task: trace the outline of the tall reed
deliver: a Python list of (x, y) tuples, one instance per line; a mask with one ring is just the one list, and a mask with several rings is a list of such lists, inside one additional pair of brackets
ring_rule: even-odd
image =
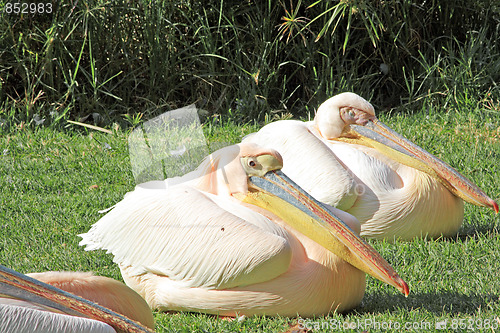
[[(419, 1), (409, 0), (374, 2), (365, 0), (319, 1), (286, 0), (250, 1), (223, 0), (204, 2), (188, 0), (128, 1), (74, 0), (55, 4), (51, 14), (9, 14), (3, 11), (0, 20), (0, 117), (1, 122), (58, 124), (62, 119), (74, 119), (106, 125), (113, 121), (125, 121), (140, 113), (145, 119), (170, 109), (193, 103), (205, 110), (204, 117), (229, 117), (235, 121), (264, 120), (289, 114), (307, 118), (325, 98), (342, 91), (351, 90), (369, 99), (380, 109), (420, 109), (425, 102), (445, 109), (449, 107), (464, 107), (464, 99), (476, 104), (474, 110), (481, 110), (484, 103), (500, 99), (500, 6), (493, 1)], [(8, 1), (0, 1), (0, 7), (4, 9)]]

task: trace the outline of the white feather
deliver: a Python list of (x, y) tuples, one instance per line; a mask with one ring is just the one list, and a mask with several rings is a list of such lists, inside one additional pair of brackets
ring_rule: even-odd
[(6, 299), (0, 298), (0, 332), (5, 333), (66, 333), (70, 332), (75, 333), (115, 333), (115, 330), (109, 325), (99, 321), (41, 310), (30, 307), (29, 303), (24, 304), (18, 303), (17, 305), (7, 304), (2, 304)]
[(183, 285), (191, 287), (228, 288), (269, 280), (283, 273), (288, 267), (291, 255), (286, 231), (263, 216), (235, 202), (222, 200), (216, 196), (185, 185), (177, 185), (164, 190), (153, 190), (149, 192), (143, 189), (129, 193), (116, 207), (91, 228), (88, 233), (80, 235), (83, 239), (79, 245), (86, 245), (86, 251), (101, 248), (106, 250), (114, 255), (114, 261), (124, 266), (133, 266), (136, 276), (150, 271), (165, 276), (174, 281), (182, 281)]

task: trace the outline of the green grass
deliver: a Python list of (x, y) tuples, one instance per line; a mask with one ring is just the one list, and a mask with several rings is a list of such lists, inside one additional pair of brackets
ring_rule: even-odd
[[(49, 270), (84, 270), (121, 280), (119, 269), (112, 261), (111, 256), (101, 251), (86, 252), (79, 246), (77, 234), (85, 232), (102, 216), (97, 212), (116, 203), (135, 186), (129, 162), (126, 134), (120, 131), (113, 135), (79, 129), (59, 131), (47, 128), (29, 128), (17, 126), (0, 138), (0, 235), (0, 263), (24, 273)], [(359, 332), (364, 328), (371, 332), (405, 331), (393, 327), (409, 325), (421, 332), (435, 331), (436, 322), (448, 319), (448, 328), (455, 324), (460, 332), (460, 324), (472, 324), (476, 331), (492, 332), (488, 327), (477, 329), (479, 324), (486, 325), (487, 321), (500, 326), (500, 250), (499, 219), (492, 211), (466, 204), (464, 225), (456, 238), (393, 243), (370, 242), (396, 269), (410, 286), (410, 294), (407, 299), (391, 287), (368, 276), (365, 298), (359, 307), (346, 314), (333, 314), (303, 321), (316, 332), (331, 332), (336, 327), (345, 328), (350, 323), (366, 325), (346, 331)], [(497, 117), (470, 115), (449, 112), (445, 114), (428, 109), (426, 114), (383, 116), (382, 120), (399, 132), (449, 163), (475, 182), (493, 198), (500, 199), (500, 122)], [(249, 331), (284, 332), (299, 318), (252, 317), (242, 321), (230, 321), (207, 315), (187, 313), (155, 313), (158, 332), (244, 332)], [(242, 136), (256, 129), (255, 125), (238, 126), (230, 122), (204, 125), (205, 134), (211, 142), (238, 142)]]

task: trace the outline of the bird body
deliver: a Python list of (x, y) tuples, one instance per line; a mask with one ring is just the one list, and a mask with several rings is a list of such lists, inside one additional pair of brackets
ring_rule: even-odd
[(133, 290), (121, 282), (107, 277), (95, 275), (89, 272), (51, 271), (39, 273), (31, 273), (26, 275), (38, 280), (91, 301), (138, 322), (150, 328), (154, 328), (154, 318), (151, 310), (143, 298)]
[[(309, 228), (300, 232), (289, 223), (296, 219), (298, 224), (310, 221), (314, 224), (315, 219), (295, 206), (283, 205), (283, 210), (272, 210), (282, 203), (275, 196), (259, 191), (254, 183), (281, 168), (281, 156), (276, 152), (249, 143), (224, 148), (209, 156), (198, 169), (182, 177), (147, 183), (139, 185), (92, 227), (88, 233), (81, 235), (87, 250), (104, 249), (112, 253), (121, 270), (124, 281), (146, 299), (151, 306), (163, 310), (195, 311), (229, 316), (263, 314), (271, 315), (310, 316), (349, 309), (360, 302), (365, 290), (365, 273), (342, 259), (307, 235)], [(335, 212), (338, 218), (327, 223), (338, 224), (359, 231), (359, 223), (350, 215), (328, 207), (328, 214)], [(390, 273), (390, 283), (407, 292), (407, 285)], [(363, 247), (368, 246), (349, 229), (355, 240), (349, 240)], [(336, 244), (336, 240), (324, 238), (326, 246)], [(369, 272), (364, 266), (353, 259), (352, 263)], [(259, 200), (265, 202), (260, 206), (254, 205)], [(319, 223), (318, 231), (326, 225)], [(351, 252), (340, 245), (345, 253)], [(367, 254), (362, 249), (362, 259)], [(326, 237), (330, 237), (329, 231), (325, 231)]]
[[(169, 272), (147, 272), (138, 275), (134, 267), (120, 263), (121, 272), (125, 282), (145, 298), (151, 306), (162, 310), (197, 311), (227, 316), (260, 314), (294, 316), (298, 313), (303, 316), (310, 316), (349, 309), (360, 303), (364, 294), (365, 286), (365, 273), (347, 263), (331, 252), (321, 248), (313, 241), (281, 222), (280, 218), (264, 210), (225, 202), (224, 209), (241, 218), (235, 223), (234, 215), (227, 220), (214, 217), (213, 234), (205, 233), (205, 225), (201, 235), (180, 237), (186, 242), (171, 245), (183, 250), (175, 260), (179, 262), (203, 259), (210, 262), (197, 263), (197, 267), (204, 265), (207, 269), (205, 273), (180, 279)], [(231, 257), (221, 262), (219, 250), (226, 250)], [(218, 238), (219, 243), (224, 243), (224, 249), (219, 245), (201, 238)], [(200, 213), (214, 208), (201, 206)], [(223, 273), (212, 277), (207, 274)], [(184, 212), (183, 218), (191, 220)], [(192, 205), (184, 210), (193, 210)], [(202, 255), (208, 250), (207, 255)]]
[(392, 240), (398, 238), (407, 240), (423, 236), (435, 237), (453, 235), (461, 225), (463, 218), (463, 198), (476, 204), (489, 206), (498, 211), (498, 205), (475, 186), (446, 164), (383, 125), (375, 117), (373, 107), (359, 96), (351, 93), (345, 93), (333, 97), (322, 105), (313, 121), (284, 120), (268, 124), (259, 131), (248, 136), (242, 141), (266, 145), (279, 151), (284, 161), (283, 171), (291, 177), (300, 186), (318, 200), (354, 215), (361, 224), (361, 235), (371, 238)]
[(117, 332), (147, 332), (154, 328), (154, 320), (151, 310), (145, 301), (134, 291), (122, 283), (106, 277), (96, 276), (88, 272), (52, 272), (34, 273), (23, 275), (0, 266), (0, 322), (0, 332), (52, 332)]

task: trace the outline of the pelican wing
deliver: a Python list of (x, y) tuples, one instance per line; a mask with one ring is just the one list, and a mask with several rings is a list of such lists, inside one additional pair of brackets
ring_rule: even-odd
[(114, 261), (124, 266), (134, 267), (133, 273), (139, 275), (149, 272), (167, 277), (182, 284), (186, 287), (199, 287), (223, 289), (266, 281), (272, 279), (285, 272), (289, 267), (291, 258), (291, 249), (286, 231), (265, 217), (243, 206), (233, 198), (217, 196), (196, 189), (181, 183), (164, 190), (137, 190), (130, 193), (90, 229), (88, 233), (80, 235), (83, 239), (79, 245), (86, 245), (86, 250), (104, 249), (114, 255)]

